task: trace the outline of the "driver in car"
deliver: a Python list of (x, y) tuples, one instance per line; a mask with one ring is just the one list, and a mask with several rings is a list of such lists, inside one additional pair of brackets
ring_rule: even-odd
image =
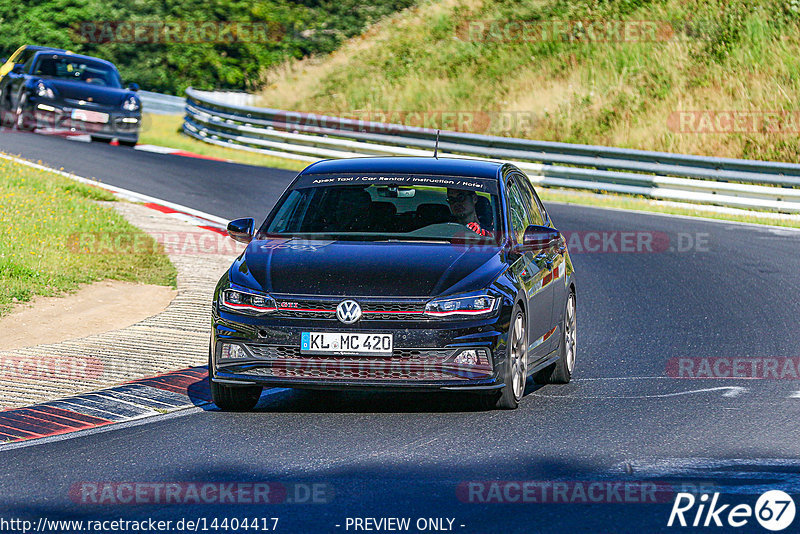
[(452, 214), (460, 224), (464, 225), (471, 230), (481, 236), (486, 237), (493, 237), (492, 233), (482, 228), (478, 218), (476, 208), (478, 201), (478, 197), (477, 193), (473, 191), (447, 188), (447, 200)]

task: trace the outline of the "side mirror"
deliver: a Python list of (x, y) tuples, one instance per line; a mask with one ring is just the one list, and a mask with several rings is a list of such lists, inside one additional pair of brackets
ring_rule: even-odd
[(128, 84), (127, 89), (131, 91), (135, 92), (139, 91), (140, 88), (138, 84), (132, 82)]
[(562, 240), (562, 236), (560, 232), (552, 228), (545, 226), (530, 225), (526, 229), (523, 236), (523, 242), (517, 248), (522, 252), (540, 252), (548, 250), (552, 248), (558, 247)]
[(14, 64), (13, 69), (12, 67), (12, 72), (16, 74), (22, 74), (23, 72), (24, 64)]
[(229, 222), (227, 226), (227, 232), (229, 236), (237, 242), (248, 243), (252, 240), (255, 232), (255, 222), (253, 218), (241, 218)]

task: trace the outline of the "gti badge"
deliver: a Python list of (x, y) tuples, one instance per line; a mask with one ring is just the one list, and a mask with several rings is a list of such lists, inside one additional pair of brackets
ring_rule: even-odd
[(362, 312), (360, 305), (356, 302), (351, 300), (346, 300), (339, 303), (336, 309), (337, 318), (342, 322), (346, 324), (351, 324), (357, 321), (361, 318)]

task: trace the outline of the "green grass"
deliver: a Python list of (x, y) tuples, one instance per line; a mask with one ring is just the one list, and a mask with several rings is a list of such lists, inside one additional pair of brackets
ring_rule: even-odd
[[(800, 162), (800, 127), (780, 132), (761, 131), (710, 133), (681, 132), (670, 119), (678, 111), (716, 111), (797, 112), (800, 80), (800, 3), (771, 0), (514, 0), (428, 0), (378, 23), (331, 55), (287, 63), (266, 76), (269, 84), (261, 93), (262, 105), (282, 109), (326, 113), (432, 112), (459, 112), (490, 113), (497, 120), (476, 122), (482, 133), (546, 140), (720, 156)], [(648, 40), (609, 41), (580, 39), (576, 30), (570, 38), (505, 38), (490, 29), (511, 22), (533, 22), (552, 28), (551, 21), (653, 21), (674, 31), (673, 38)], [(483, 39), (471, 38), (466, 29), (474, 21), (483, 22), (486, 33)]]
[(197, 140), (182, 133), (183, 116), (177, 115), (162, 115), (145, 113), (143, 117), (143, 127), (138, 141), (142, 144), (150, 144), (183, 150), (210, 157), (234, 161), (240, 163), (261, 166), (275, 167), (299, 171), (306, 167), (308, 163), (282, 158), (275, 157), (239, 150), (214, 145)]
[[(112, 194), (101, 189), (78, 183), (53, 173), (36, 169), (5, 159), (0, 159), (0, 234), (4, 235), (0, 243), (0, 314), (8, 313), (14, 302), (25, 302), (36, 296), (54, 296), (73, 291), (83, 284), (106, 279), (111, 279), (169, 286), (175, 287), (177, 274), (174, 267), (151, 237), (130, 224), (112, 208), (96, 201), (114, 201)], [(142, 246), (131, 252), (91, 254), (77, 246), (81, 235), (135, 237)]]

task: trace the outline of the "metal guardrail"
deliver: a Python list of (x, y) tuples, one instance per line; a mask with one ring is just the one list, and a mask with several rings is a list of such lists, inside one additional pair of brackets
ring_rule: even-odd
[[(676, 154), (587, 145), (548, 142), (456, 132), (442, 131), (439, 137), (439, 154), (471, 158), (510, 161), (526, 172), (534, 183), (543, 186), (640, 195), (650, 198), (760, 210), (800, 213), (800, 165), (794, 164)], [(271, 155), (307, 161), (329, 158), (360, 157), (374, 155), (401, 155), (430, 156), (435, 142), (436, 130), (255, 107), (224, 102), (207, 93), (189, 88), (187, 94), (183, 129), (186, 134), (209, 143)]]
[(138, 93), (142, 103), (143, 110), (148, 113), (163, 114), (183, 114), (185, 108), (186, 102), (185, 98), (141, 90)]

